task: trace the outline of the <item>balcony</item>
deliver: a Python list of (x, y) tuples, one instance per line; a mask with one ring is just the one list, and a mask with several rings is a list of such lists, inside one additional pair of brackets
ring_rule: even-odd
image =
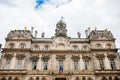
[(5, 75), (10, 74), (22, 74), (20, 75), (25, 74), (27, 74), (27, 70), (24, 69), (20, 70), (10, 69), (6, 70), (8, 69), (3, 70), (5, 69), (0, 69), (0, 75), (4, 75), (5, 73)]
[(96, 69), (95, 72), (95, 74), (120, 74), (120, 69), (110, 70), (112, 69), (99, 70), (101, 69)]
[(86, 75), (94, 74), (94, 70), (63, 70), (63, 72), (59, 72), (59, 70), (57, 68), (56, 70), (54, 69), (52, 70), (28, 70), (27, 73), (30, 74), (35, 74), (48, 75), (80, 75), (85, 74), (83, 75), (88, 74)]

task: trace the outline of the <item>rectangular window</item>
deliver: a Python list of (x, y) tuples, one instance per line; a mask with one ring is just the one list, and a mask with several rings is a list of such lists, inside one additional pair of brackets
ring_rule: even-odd
[(47, 70), (48, 70), (48, 60), (43, 60), (43, 62), (44, 68), (42, 69)]
[(5, 69), (10, 69), (10, 59), (6, 59)]
[(18, 69), (22, 69), (22, 59), (18, 59), (16, 67)]
[(89, 60), (85, 60), (85, 69), (88, 70), (89, 68)]
[(36, 70), (37, 66), (37, 60), (32, 60), (32, 70)]
[(74, 70), (78, 70), (78, 60), (74, 60)]
[(63, 67), (63, 60), (59, 60), (59, 66), (62, 65)]
[(115, 69), (115, 63), (114, 59), (110, 59), (110, 61), (111, 69)]
[(104, 70), (104, 64), (103, 59), (99, 59), (100, 68), (103, 70)]

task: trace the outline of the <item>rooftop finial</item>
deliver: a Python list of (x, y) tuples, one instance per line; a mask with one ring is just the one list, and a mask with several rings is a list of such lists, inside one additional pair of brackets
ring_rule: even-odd
[(107, 30), (109, 29), (105, 29), (105, 32), (109, 31)]
[(97, 28), (95, 25), (95, 30), (96, 32)]
[(27, 27), (25, 25), (24, 30), (27, 30)]
[(63, 18), (65, 17), (61, 16), (61, 20), (65, 19)]

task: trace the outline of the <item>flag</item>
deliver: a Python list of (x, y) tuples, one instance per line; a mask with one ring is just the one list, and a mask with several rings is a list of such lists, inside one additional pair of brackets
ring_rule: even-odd
[(63, 71), (63, 66), (61, 64), (59, 67), (59, 73), (62, 73)]

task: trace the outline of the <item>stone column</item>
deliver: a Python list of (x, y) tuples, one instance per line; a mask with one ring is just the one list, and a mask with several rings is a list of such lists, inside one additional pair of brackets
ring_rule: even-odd
[(71, 66), (71, 65), (70, 62), (71, 64), (71, 59), (69, 55), (67, 55), (66, 58), (66, 70), (70, 70)]
[(0, 64), (0, 69), (4, 69), (6, 65), (6, 58), (2, 57), (1, 60), (1, 64), (0, 62), (1, 66)]
[(80, 69), (85, 69), (84, 64), (84, 62), (82, 58), (82, 55), (80, 55)]
[(25, 69), (25, 58), (23, 58), (22, 61), (22, 69)]
[(105, 54), (105, 68), (107, 69), (111, 69), (110, 66), (110, 62), (107, 56), (107, 54)]
[(37, 64), (37, 69), (38, 69), (42, 70), (43, 68), (42, 61), (42, 57), (41, 59), (42, 55), (39, 55), (39, 58)]
[(37, 69), (40, 69), (41, 62), (41, 58), (39, 54), (39, 59), (37, 61)]
[(15, 53), (13, 57), (11, 60), (10, 65), (10, 69), (16, 69), (16, 61), (17, 61), (15, 56), (17, 55)]

